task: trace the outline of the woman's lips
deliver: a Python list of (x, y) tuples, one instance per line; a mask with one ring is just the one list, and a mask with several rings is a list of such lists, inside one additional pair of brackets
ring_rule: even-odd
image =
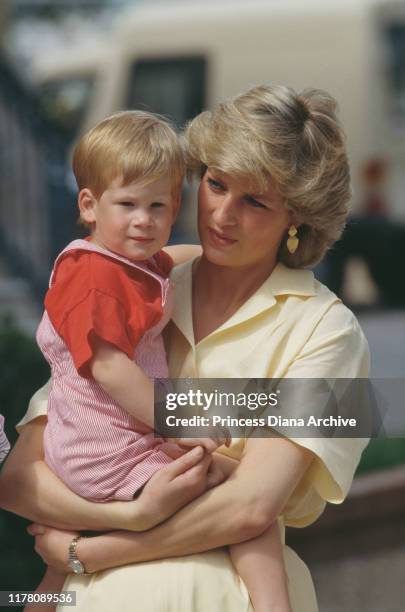
[(237, 240), (231, 238), (226, 235), (211, 228), (208, 228), (211, 240), (215, 245), (223, 247), (230, 246), (231, 246), (237, 242)]

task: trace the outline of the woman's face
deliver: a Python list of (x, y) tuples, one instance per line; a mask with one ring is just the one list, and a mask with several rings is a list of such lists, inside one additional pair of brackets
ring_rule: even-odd
[(203, 176), (199, 189), (198, 229), (205, 258), (216, 265), (233, 267), (262, 266), (266, 269), (271, 269), (275, 264), (280, 243), (291, 222), (290, 217), (273, 182), (269, 179), (267, 189), (260, 193), (252, 191), (248, 181), (208, 168)]

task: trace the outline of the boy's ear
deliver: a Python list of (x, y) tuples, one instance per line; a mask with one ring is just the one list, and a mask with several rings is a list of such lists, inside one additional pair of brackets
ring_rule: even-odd
[(89, 224), (96, 222), (95, 210), (97, 202), (90, 189), (84, 188), (79, 192), (78, 199), (78, 205), (81, 219), (85, 222)]

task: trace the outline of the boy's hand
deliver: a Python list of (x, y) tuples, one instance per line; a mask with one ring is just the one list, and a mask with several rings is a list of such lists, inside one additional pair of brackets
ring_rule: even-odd
[(205, 437), (182, 438), (170, 438), (169, 441), (176, 444), (181, 448), (192, 448), (198, 446), (203, 447), (206, 452), (210, 454), (217, 450), (218, 447), (224, 445), (229, 447), (232, 439), (229, 430), (225, 428), (214, 427), (210, 428), (207, 428)]

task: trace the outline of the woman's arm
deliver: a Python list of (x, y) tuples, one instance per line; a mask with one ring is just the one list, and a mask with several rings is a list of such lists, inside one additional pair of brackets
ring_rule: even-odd
[(202, 493), (207, 485), (207, 472), (211, 458), (203, 456), (202, 448), (193, 449), (155, 474), (144, 489), (143, 495), (137, 500), (128, 502), (92, 503), (78, 496), (59, 480), (43, 461), (43, 435), (46, 424), (46, 417), (38, 417), (24, 426), (17, 442), (10, 454), (0, 474), (0, 507), (37, 522), (58, 528), (81, 530), (137, 529), (148, 528), (143, 526), (145, 507), (151, 514), (156, 506), (156, 515), (162, 506), (166, 512), (162, 520)]
[[(131, 563), (195, 553), (246, 540), (255, 537), (264, 531), (274, 522), (312, 461), (312, 453), (286, 439), (278, 438), (248, 440), (242, 462), (226, 482), (208, 492), (185, 507), (163, 524), (149, 531), (137, 534), (115, 532), (80, 541), (77, 553), (89, 572)], [(70, 536), (50, 530), (37, 537), (37, 550), (49, 564), (60, 570), (66, 566), (66, 545)]]
[(25, 425), (0, 474), (0, 507), (35, 521), (39, 521), (58, 528), (103, 530), (110, 529), (113, 523), (118, 527), (121, 523), (118, 519), (120, 507), (124, 503), (110, 504), (94, 504), (76, 495), (61, 482), (48, 467), (43, 460), (43, 435), (47, 419), (43, 415)]

